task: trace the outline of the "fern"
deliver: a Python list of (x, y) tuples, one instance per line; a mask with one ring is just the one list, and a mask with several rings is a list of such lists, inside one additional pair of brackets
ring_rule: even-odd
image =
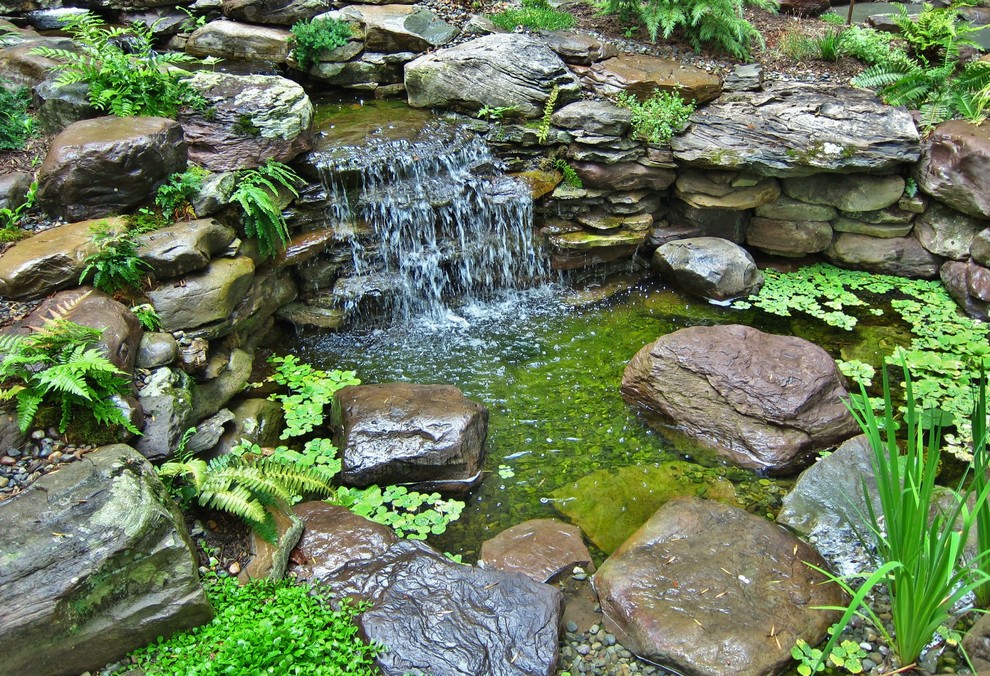
[(99, 221), (91, 227), (91, 240), (96, 247), (96, 252), (84, 259), (85, 266), (79, 278), (80, 285), (91, 278), (94, 287), (111, 295), (126, 289), (139, 289), (150, 266), (137, 255), (137, 243), (132, 234), (126, 231), (116, 231), (105, 221)]
[(289, 240), (288, 227), (276, 201), (280, 189), (287, 189), (295, 196), (299, 196), (295, 185), (302, 179), (285, 165), (270, 159), (266, 164), (258, 168), (245, 171), (240, 175), (240, 183), (231, 198), (241, 206), (244, 213), (244, 226), (247, 237), (257, 239), (262, 255), (267, 257), (273, 255), (286, 246)]

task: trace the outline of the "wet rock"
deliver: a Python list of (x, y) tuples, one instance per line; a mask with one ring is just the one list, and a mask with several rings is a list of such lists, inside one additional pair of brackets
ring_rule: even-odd
[[(75, 50), (75, 46), (71, 40), (67, 38), (41, 37), (36, 34), (12, 45), (0, 47), (0, 72), (4, 72), (4, 79), (10, 84), (16, 86), (25, 86), (32, 88), (45, 81), (57, 64), (54, 60), (37, 54), (35, 50), (45, 47), (55, 49)], [(0, 45), (7, 44), (0, 41)]]
[(956, 120), (941, 123), (924, 142), (921, 157), (913, 172), (919, 188), (924, 192), (955, 209), (971, 216), (990, 220), (990, 197), (986, 189), (986, 176), (990, 175), (990, 129), (985, 125), (974, 125), (962, 120)]
[(905, 109), (886, 106), (870, 92), (850, 88), (783, 83), (761, 92), (734, 92), (692, 114), (691, 127), (671, 140), (675, 158), (685, 165), (711, 168), (746, 169), (768, 176), (801, 176), (819, 173), (863, 170), (878, 171), (913, 162), (919, 157), (919, 135), (910, 114)]
[(628, 132), (631, 124), (632, 114), (627, 108), (623, 108), (609, 102), (601, 101), (578, 101), (569, 104), (555, 111), (551, 117), (552, 124), (563, 129), (572, 130), (587, 135), (621, 136)]
[(224, 251), (233, 240), (236, 234), (233, 229), (223, 225), (212, 219), (200, 219), (192, 221), (180, 223), (144, 234), (139, 236), (137, 254), (150, 266), (155, 277), (160, 280), (176, 277), (205, 268), (213, 256)]
[(56, 134), (71, 124), (86, 119), (97, 117), (102, 114), (89, 101), (87, 84), (81, 82), (60, 86), (55, 84), (53, 78), (38, 84), (33, 88), (35, 113), (40, 129), (45, 133)]
[(586, 76), (591, 87), (601, 95), (607, 97), (622, 92), (628, 92), (642, 101), (650, 97), (656, 89), (666, 92), (677, 92), (686, 100), (692, 100), (700, 104), (715, 100), (721, 92), (721, 82), (718, 76), (701, 69), (669, 59), (645, 55), (626, 54), (594, 64)]
[(356, 60), (345, 63), (319, 62), (310, 68), (309, 75), (326, 83), (337, 86), (365, 90), (376, 90), (380, 87), (390, 86), (402, 82), (404, 64), (416, 58), (416, 52), (374, 53), (366, 51)]
[[(825, 561), (807, 545), (777, 525), (733, 507), (694, 498), (682, 498), (669, 502), (601, 566), (594, 579), (608, 630), (632, 653), (687, 674), (731, 675), (776, 673), (791, 663), (790, 649), (799, 638), (814, 646), (826, 636), (827, 627), (839, 617), (836, 611), (822, 611), (818, 607), (844, 604), (840, 589), (804, 563), (825, 567)], [(778, 640), (767, 640), (770, 633)]]
[(934, 201), (924, 214), (920, 215), (915, 222), (915, 236), (924, 248), (936, 255), (957, 260), (963, 260), (969, 258), (971, 245), (976, 235), (988, 226), (987, 220), (974, 218)]
[(874, 510), (879, 514), (880, 506), (872, 464), (872, 451), (865, 435), (859, 435), (844, 442), (832, 453), (820, 458), (800, 475), (792, 490), (785, 497), (776, 521), (804, 535), (825, 530), (832, 530), (850, 527), (856, 532), (867, 534), (869, 526), (866, 517), (868, 509), (863, 490), (865, 480)]
[(830, 9), (831, 5), (830, 0), (782, 0), (780, 7), (780, 12), (800, 16), (815, 17)]
[(990, 269), (971, 261), (964, 262), (948, 261), (940, 268), (940, 277), (946, 289), (952, 297), (969, 316), (985, 321), (990, 320)]
[(190, 376), (180, 370), (164, 367), (155, 370), (145, 379), (138, 392), (138, 399), (143, 409), (145, 418), (142, 428), (142, 435), (135, 440), (134, 447), (145, 457), (153, 461), (165, 460), (175, 452), (184, 433), (197, 422), (192, 405), (194, 384)]
[(68, 220), (79, 220), (123, 213), (144, 202), (170, 174), (184, 171), (186, 164), (186, 149), (182, 139), (182, 130), (175, 121), (157, 117), (102, 117), (71, 124), (54, 138), (50, 149), (39, 171), (38, 205), (47, 214)]
[(237, 176), (235, 172), (223, 172), (219, 173), (212, 173), (204, 177), (201, 190), (189, 200), (196, 216), (201, 219), (218, 212), (231, 202), (231, 198), (237, 187)]
[(65, 287), (77, 285), (87, 257), (98, 251), (91, 238), (93, 226), (104, 220), (111, 230), (122, 230), (126, 227), (122, 218), (105, 219), (85, 221), (55, 227), (16, 243), (0, 257), (0, 295), (17, 300), (27, 300), (41, 298)]
[(832, 244), (833, 230), (828, 222), (812, 221), (799, 221), (779, 220), (755, 217), (750, 220), (746, 236), (746, 241), (748, 245), (774, 255), (797, 257), (824, 251)]
[(854, 435), (859, 428), (842, 402), (847, 395), (833, 358), (821, 348), (799, 337), (770, 335), (742, 325), (682, 328), (644, 347), (626, 366), (621, 389), (624, 400), (644, 415), (648, 423), (661, 427), (668, 424), (714, 450), (727, 460), (741, 467), (777, 474), (794, 473), (818, 451)]
[(970, 254), (973, 260), (984, 267), (990, 267), (990, 227), (981, 231), (975, 235), (971, 243), (970, 250)]
[(691, 234), (687, 236), (702, 236), (719, 237), (740, 244), (745, 242), (746, 232), (750, 218), (748, 211), (731, 209), (703, 209), (692, 206), (680, 200), (673, 200), (667, 220), (671, 226), (687, 228)]
[(25, 200), (33, 179), (32, 175), (26, 172), (16, 172), (0, 174), (0, 209), (15, 209), (22, 204)]
[(629, 231), (622, 229), (614, 232), (598, 233), (579, 231), (548, 235), (547, 239), (551, 249), (551, 267), (556, 270), (577, 269), (630, 258), (645, 241), (648, 235), (648, 231)]
[(202, 57), (215, 57), (226, 60), (285, 64), (288, 55), (290, 34), (288, 30), (221, 20), (211, 22), (195, 30), (189, 37), (185, 45), (186, 51), (193, 56)]
[(161, 332), (145, 332), (141, 338), (138, 349), (135, 365), (140, 368), (149, 369), (154, 369), (171, 364), (178, 357), (178, 344), (172, 334)]
[(570, 572), (576, 567), (588, 568), (592, 563), (591, 556), (583, 541), (580, 529), (555, 519), (533, 519), (521, 523), (507, 529), (483, 543), (478, 564), (481, 568), (521, 573), (537, 582), (550, 582)]
[(421, 385), (404, 383), (346, 387), (337, 393), (342, 419), (338, 440), (343, 465), (341, 477), (345, 484), (355, 486), (398, 484), (411, 484), (422, 490), (466, 491), (480, 481), (484, 458), (484, 443), (487, 432), (488, 412), (485, 407), (469, 400), (455, 387), (447, 385)]
[(699, 209), (719, 209), (742, 210), (755, 208), (777, 200), (780, 195), (780, 186), (777, 180), (772, 178), (738, 181), (742, 177), (736, 172), (705, 172), (689, 169), (679, 174), (675, 188), (675, 195), (689, 205)]
[(209, 115), (182, 110), (179, 117), (189, 149), (189, 160), (213, 171), (232, 171), (260, 166), (270, 159), (286, 163), (309, 148), (311, 141), (309, 134), (313, 113), (312, 104), (301, 86), (285, 78), (265, 75), (233, 75), (224, 73), (200, 71), (187, 80), (191, 86), (206, 97), (209, 107)]
[(328, 0), (224, 0), (222, 4), (222, 10), (225, 16), (235, 20), (249, 23), (283, 25), (290, 26), (298, 22), (309, 20), (331, 9), (333, 4)]
[(240, 392), (243, 390), (250, 376), (253, 365), (253, 354), (245, 350), (235, 348), (230, 351), (229, 356), (220, 359), (223, 369), (214, 377), (207, 381), (198, 383), (193, 392), (192, 403), (193, 417), (198, 420), (214, 415)]
[(782, 181), (782, 187), (785, 194), (793, 198), (807, 203), (829, 205), (844, 211), (859, 212), (883, 209), (897, 203), (904, 190), (905, 180), (898, 176), (874, 176), (863, 174), (819, 174), (812, 176), (787, 178)]
[(934, 278), (938, 273), (942, 260), (924, 248), (914, 236), (895, 238), (881, 238), (844, 232), (837, 234), (832, 244), (824, 253), (828, 260), (838, 266), (877, 273), (927, 279)]
[(520, 674), (550, 676), (557, 662), (558, 629), (562, 612), (562, 595), (556, 588), (534, 582), (523, 574), (484, 570), (452, 562), (423, 543), (403, 540), (370, 561), (351, 562), (325, 579), (336, 597), (347, 596), (370, 602), (372, 607), (357, 618), (363, 635), (388, 647), (375, 660), (385, 676), (399, 676), (428, 666), (435, 673), (465, 676), (514, 676)]
[(292, 560), (298, 562), (292, 568), (298, 579), (309, 581), (321, 581), (335, 573), (346, 564), (353, 561), (366, 561), (382, 555), (400, 538), (387, 526), (373, 522), (343, 507), (316, 501), (293, 506), (293, 513), (302, 520), (304, 527), (303, 535), (292, 554)]
[(981, 613), (979, 617), (963, 639), (962, 646), (978, 674), (985, 673), (990, 670), (990, 616)]
[(199, 583), (195, 556), (181, 517), (150, 464), (129, 446), (105, 446), (54, 473), (41, 477), (23, 493), (0, 505), (0, 547), (6, 556), (0, 572), (0, 591), (6, 600), (0, 609), (0, 639), (5, 647), (4, 669), (11, 673), (29, 673), (41, 676), (71, 674), (97, 670), (160, 637), (202, 624), (212, 619), (212, 610)]
[(391, 53), (408, 52), (425, 52), (447, 44), (457, 33), (457, 29), (439, 18), (428, 8), (396, 4), (376, 5), (351, 5), (332, 15), (342, 20), (360, 22), (364, 32), (365, 49), (369, 52)]
[(236, 304), (242, 300), (253, 279), (255, 266), (252, 260), (244, 255), (236, 258), (219, 258), (212, 261), (207, 269), (184, 278), (181, 284), (168, 282), (148, 291), (148, 297), (161, 319), (163, 328), (169, 331), (184, 330), (198, 327), (227, 319)]
[(521, 34), (492, 34), (422, 56), (406, 66), (405, 83), (411, 106), (418, 108), (455, 108), (473, 112), (486, 105), (492, 107), (515, 106), (518, 115), (528, 118), (539, 117), (553, 87), (558, 87), (558, 106), (578, 98), (581, 88), (579, 82), (557, 55), (541, 41)]
[(280, 438), (284, 425), (284, 410), (279, 403), (264, 398), (251, 398), (239, 402), (231, 407), (233, 418), (233, 424), (220, 440), (215, 452), (219, 455), (223, 454), (243, 440), (263, 447), (275, 447), (283, 443)]
[(662, 168), (648, 167), (635, 162), (628, 162), (613, 164), (604, 164), (585, 162), (573, 162), (572, 166), (586, 187), (590, 188), (620, 190), (639, 190), (643, 189), (658, 190), (665, 190), (674, 182), (676, 174), (673, 170)]
[(684, 239), (664, 244), (654, 252), (652, 260), (653, 266), (663, 276), (674, 281), (679, 286), (690, 293), (705, 299), (723, 301), (754, 294), (762, 287), (763, 277), (751, 255), (743, 248), (725, 239), (710, 237)]
[(330, 330), (336, 330), (342, 327), (345, 321), (345, 311), (334, 308), (329, 309), (301, 303), (291, 303), (280, 308), (275, 312), (278, 317), (298, 327), (311, 327)]
[(592, 35), (578, 31), (564, 30), (541, 33), (549, 47), (554, 51), (568, 64), (589, 65), (602, 60), (618, 56), (618, 49), (613, 43), (603, 42), (598, 38)]
[(904, 237), (910, 234), (914, 228), (913, 223), (901, 224), (877, 224), (866, 222), (851, 218), (840, 216), (829, 221), (834, 232), (846, 232), (870, 236), (877, 238), (893, 238)]
[(699, 465), (683, 461), (673, 461), (655, 465), (631, 466), (598, 471), (563, 486), (552, 493), (555, 508), (578, 526), (599, 549), (608, 554), (612, 553), (651, 517), (660, 507), (676, 497), (700, 497), (732, 504), (736, 499), (736, 490), (732, 483), (713, 474)]
[(188, 335), (211, 341), (233, 334), (251, 338), (264, 326), (280, 307), (293, 301), (297, 295), (297, 289), (291, 274), (285, 269), (262, 268), (254, 277), (247, 289), (234, 307), (223, 320), (205, 325), (189, 331)]

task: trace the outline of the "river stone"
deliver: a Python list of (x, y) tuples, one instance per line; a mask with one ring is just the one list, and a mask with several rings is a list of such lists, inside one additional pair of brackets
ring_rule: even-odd
[(552, 582), (569, 573), (576, 567), (589, 568), (592, 562), (591, 554), (584, 543), (580, 528), (554, 519), (532, 519), (508, 528), (482, 544), (478, 567), (488, 569), (522, 573), (537, 582)]
[(693, 676), (754, 676), (779, 672), (792, 663), (790, 649), (799, 638), (814, 646), (827, 637), (827, 628), (838, 619), (838, 611), (823, 611), (819, 607), (845, 605), (841, 590), (807, 564), (825, 568), (826, 564), (817, 552), (779, 526), (737, 508), (696, 498), (679, 498), (668, 503), (601, 565), (592, 582), (601, 602), (606, 628), (630, 651), (650, 661)]
[(975, 235), (970, 246), (970, 254), (973, 260), (984, 267), (990, 267), (990, 228), (986, 228)]
[(0, 592), (5, 600), (0, 609), (0, 639), (4, 646), (4, 672), (48, 676), (95, 671), (156, 639), (203, 624), (212, 618), (212, 610), (199, 583), (196, 558), (181, 516), (151, 465), (128, 445), (105, 446), (52, 473), (41, 477), (25, 491), (0, 505)]
[(189, 84), (207, 98), (210, 114), (181, 111), (179, 117), (189, 149), (189, 160), (207, 169), (219, 172), (258, 167), (270, 159), (286, 163), (310, 147), (310, 130), (313, 114), (312, 103), (301, 86), (285, 78), (265, 75), (235, 75), (218, 72), (199, 71), (188, 80)]
[(772, 219), (802, 221), (829, 221), (837, 215), (837, 211), (834, 207), (827, 205), (812, 204), (794, 199), (783, 194), (773, 202), (758, 206), (754, 212), (755, 216)]
[(91, 238), (91, 227), (98, 223), (105, 222), (113, 232), (127, 229), (124, 220), (120, 218), (84, 221), (55, 227), (18, 242), (0, 256), (0, 296), (18, 300), (28, 300), (41, 298), (65, 287), (77, 285), (87, 257), (98, 252)]
[(0, 209), (15, 209), (25, 202), (26, 197), (34, 177), (26, 172), (15, 171), (12, 172), (0, 174)]
[(436, 14), (424, 7), (414, 7), (409, 5), (387, 4), (378, 6), (364, 5), (351, 5), (330, 15), (342, 20), (360, 22), (365, 34), (365, 49), (369, 52), (394, 53), (403, 52), (425, 52), (447, 44), (457, 33), (457, 29), (439, 18)]
[(678, 93), (684, 99), (701, 104), (717, 99), (721, 91), (721, 81), (718, 76), (696, 67), (673, 60), (654, 56), (634, 54), (625, 54), (594, 64), (585, 76), (590, 86), (602, 96), (610, 97), (624, 91), (643, 101), (649, 98), (655, 90)]
[(922, 246), (933, 254), (961, 261), (969, 257), (972, 243), (976, 235), (988, 226), (986, 219), (977, 219), (955, 210), (935, 201), (929, 207), (924, 214), (920, 215), (915, 222), (915, 234)]
[(750, 220), (746, 236), (746, 244), (773, 255), (800, 257), (808, 254), (821, 252), (827, 249), (832, 242), (833, 230), (828, 222), (814, 221), (799, 221), (781, 220), (755, 217)]
[(825, 350), (801, 338), (769, 334), (741, 325), (691, 327), (675, 331), (642, 348), (626, 367), (621, 388), (623, 399), (644, 415), (648, 423), (661, 429), (668, 424), (714, 450), (730, 462), (741, 467), (776, 474), (793, 473), (820, 451), (853, 435), (858, 427), (842, 401), (848, 396), (834, 360)]
[(600, 101), (578, 101), (569, 104), (559, 109), (552, 114), (551, 121), (554, 126), (569, 130), (576, 130), (583, 134), (610, 136), (620, 136), (626, 134), (630, 128), (632, 117), (630, 109), (620, 107), (610, 102)]
[(184, 171), (186, 166), (186, 149), (180, 126), (173, 120), (157, 117), (122, 117), (109, 116), (73, 123), (56, 136), (38, 174), (38, 205), (47, 214), (68, 220), (95, 218), (127, 212), (148, 199), (170, 174)]
[[(4, 75), (4, 79), (9, 85), (33, 88), (48, 79), (57, 62), (53, 60), (36, 53), (35, 50), (41, 48), (63, 49), (74, 51), (75, 46), (71, 39), (63, 38), (41, 37), (36, 35), (16, 44), (0, 48), (0, 70)], [(0, 45), (5, 44), (0, 40)]]
[(286, 62), (289, 51), (290, 32), (285, 29), (251, 25), (233, 21), (217, 20), (209, 23), (195, 30), (189, 37), (185, 45), (185, 50), (190, 54), (197, 57), (214, 57), (226, 60), (282, 64)]
[(237, 21), (259, 24), (285, 25), (290, 26), (298, 22), (307, 21), (331, 9), (333, 3), (328, 0), (223, 0), (222, 9), (224, 15)]
[(877, 273), (915, 278), (930, 279), (937, 275), (942, 260), (924, 248), (914, 236), (894, 238), (881, 238), (858, 234), (841, 232), (837, 234), (831, 245), (824, 253), (825, 257), (837, 266)]
[(763, 277), (751, 255), (739, 245), (721, 238), (709, 237), (685, 239), (664, 244), (653, 253), (652, 266), (664, 277), (672, 280), (687, 292), (707, 300), (725, 301), (754, 294), (763, 286)]
[(517, 115), (527, 118), (540, 117), (553, 88), (558, 87), (558, 106), (580, 97), (581, 85), (575, 75), (569, 71), (563, 61), (540, 40), (521, 34), (494, 34), (480, 37), (465, 43), (426, 54), (406, 65), (405, 80), (410, 105), (417, 108), (437, 108), (454, 107), (471, 113), (484, 107), (515, 107)]
[(164, 367), (153, 370), (143, 381), (138, 391), (138, 399), (143, 409), (145, 418), (141, 436), (135, 440), (134, 446), (143, 456), (153, 461), (161, 461), (170, 457), (177, 449), (180, 441), (186, 430), (197, 422), (194, 416), (192, 405), (194, 384), (191, 377), (178, 369)]
[(161, 319), (163, 328), (169, 331), (186, 330), (227, 319), (236, 304), (241, 301), (251, 284), (254, 274), (255, 266), (252, 260), (244, 255), (236, 258), (215, 258), (205, 270), (185, 277), (180, 285), (168, 282), (148, 291), (148, 297)]
[(149, 369), (154, 369), (171, 364), (178, 356), (178, 345), (176, 340), (170, 333), (160, 332), (145, 332), (141, 338), (135, 364), (138, 368)]
[(194, 389), (191, 403), (194, 419), (201, 420), (214, 415), (238, 394), (243, 390), (251, 374), (254, 363), (253, 353), (245, 349), (233, 348), (225, 358), (221, 358), (222, 368), (216, 376), (204, 382), (198, 383)]
[(800, 475), (792, 490), (784, 497), (782, 507), (777, 517), (777, 522), (790, 528), (805, 536), (825, 531), (849, 528), (864, 535), (869, 532), (868, 509), (863, 489), (865, 481), (874, 510), (879, 514), (880, 508), (872, 462), (872, 451), (865, 435), (860, 435), (844, 441), (833, 453), (821, 457)]
[(233, 418), (233, 425), (223, 435), (214, 451), (218, 456), (223, 454), (243, 440), (264, 447), (276, 447), (282, 444), (279, 436), (284, 428), (284, 411), (280, 403), (263, 398), (248, 398), (230, 407)]
[(735, 503), (736, 491), (732, 483), (697, 464), (678, 460), (653, 465), (631, 466), (600, 470), (556, 489), (552, 494), (554, 507), (582, 530), (597, 547), (607, 554), (612, 553), (652, 516), (661, 506), (676, 497), (689, 496), (701, 496), (722, 502)]
[(303, 521), (305, 528), (302, 536), (292, 555), (292, 560), (298, 563), (291, 568), (297, 579), (310, 582), (321, 581), (339, 570), (349, 562), (373, 559), (384, 553), (400, 538), (387, 526), (373, 522), (352, 512), (347, 508), (318, 501), (313, 501), (294, 506), (292, 511)]
[(805, 202), (829, 205), (844, 211), (869, 211), (882, 209), (896, 204), (903, 193), (905, 184), (904, 179), (898, 176), (875, 176), (863, 174), (819, 174), (812, 176), (785, 178), (782, 182), (782, 187), (785, 194), (792, 198)]
[(923, 143), (921, 159), (914, 168), (913, 176), (921, 190), (953, 208), (974, 217), (990, 219), (990, 198), (986, 186), (986, 177), (990, 175), (990, 125), (974, 125), (960, 119), (939, 124)]
[(60, 86), (55, 83), (54, 78), (40, 83), (33, 88), (35, 116), (40, 129), (46, 134), (56, 134), (71, 124), (81, 120), (98, 117), (102, 115), (90, 102), (88, 94), (89, 90), (87, 83), (79, 82)]
[(373, 559), (350, 562), (324, 579), (336, 598), (348, 596), (372, 605), (356, 619), (364, 637), (387, 647), (375, 659), (384, 676), (398, 676), (422, 671), (426, 665), (431, 673), (455, 676), (518, 676), (522, 674), (541, 676), (553, 675), (558, 655), (558, 629), (563, 610), (563, 597), (556, 588), (535, 582), (521, 573), (487, 570), (454, 563), (422, 542), (401, 540)]
[(985, 321), (990, 320), (990, 270), (972, 261), (961, 262), (957, 261), (947, 261), (940, 269), (940, 277), (946, 289), (952, 297), (969, 316)]
[(336, 445), (341, 449), (342, 468), (341, 479), (347, 485), (364, 487), (373, 484), (411, 484), (423, 490), (467, 491), (480, 480), (484, 461), (484, 443), (487, 432), (488, 409), (468, 399), (455, 387), (448, 385), (423, 385), (407, 383), (348, 386), (337, 393), (342, 421)]
[(846, 87), (781, 83), (761, 92), (737, 92), (723, 96), (718, 101), (694, 112), (689, 129), (671, 139), (675, 159), (684, 165), (712, 168), (746, 169), (770, 176), (803, 176), (822, 172), (877, 171), (896, 168), (919, 158), (919, 135), (910, 113), (905, 109), (885, 105), (870, 92)]
[(212, 219), (201, 219), (193, 221), (183, 222), (138, 236), (137, 254), (150, 266), (155, 277), (160, 280), (173, 278), (205, 268), (213, 256), (226, 250), (235, 237), (236, 231)]

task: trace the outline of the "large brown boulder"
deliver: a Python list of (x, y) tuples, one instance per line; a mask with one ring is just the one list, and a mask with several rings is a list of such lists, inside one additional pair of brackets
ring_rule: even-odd
[(955, 209), (971, 216), (990, 220), (990, 192), (987, 188), (987, 178), (990, 174), (990, 125), (983, 124), (978, 126), (962, 120), (956, 120), (941, 123), (924, 142), (920, 159), (914, 170), (914, 176), (920, 189)]
[(822, 349), (801, 338), (769, 334), (741, 325), (691, 327), (673, 332), (644, 347), (626, 366), (621, 388), (623, 398), (646, 417), (647, 422), (660, 426), (672, 426), (714, 450), (737, 466), (778, 474), (794, 473), (819, 451), (852, 436), (859, 429), (842, 401), (848, 396), (834, 360)]
[(630, 652), (689, 676), (758, 676), (779, 672), (791, 662), (790, 649), (799, 638), (814, 646), (827, 636), (827, 628), (838, 619), (838, 613), (823, 611), (818, 607), (841, 605), (844, 600), (840, 589), (806, 564), (825, 568), (825, 561), (809, 546), (779, 526), (737, 508), (696, 498), (678, 498), (666, 504), (603, 564), (593, 579), (608, 629)]
[(39, 172), (38, 205), (49, 215), (73, 221), (124, 213), (149, 199), (170, 174), (184, 171), (186, 164), (186, 148), (179, 124), (173, 120), (157, 117), (130, 117), (124, 118), (109, 116), (73, 123), (56, 136)]
[(480, 481), (484, 460), (484, 444), (487, 432), (488, 412), (485, 407), (468, 399), (455, 386), (392, 383), (346, 387), (337, 393), (342, 419), (338, 439), (343, 464), (341, 478), (347, 485), (358, 486), (397, 484), (411, 484), (429, 490), (440, 488), (446, 491), (466, 491)]
[(940, 277), (946, 289), (952, 297), (969, 316), (985, 321), (990, 320), (990, 270), (970, 260), (965, 262), (953, 261), (948, 261), (940, 268)]
[(293, 506), (293, 512), (304, 524), (303, 534), (293, 552), (291, 560), (297, 562), (292, 569), (298, 579), (310, 581), (320, 581), (332, 575), (349, 562), (369, 560), (381, 555), (400, 539), (390, 527), (371, 521), (341, 506), (315, 501)]
[(679, 93), (682, 98), (702, 104), (717, 98), (721, 92), (721, 81), (718, 76), (702, 69), (673, 60), (647, 55), (626, 54), (593, 64), (587, 75), (588, 80), (596, 91), (605, 96), (609, 96), (625, 91), (642, 100), (649, 98), (655, 90)]

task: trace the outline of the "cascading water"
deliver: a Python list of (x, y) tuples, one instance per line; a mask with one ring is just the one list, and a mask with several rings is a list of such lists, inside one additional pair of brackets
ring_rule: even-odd
[(352, 238), (354, 275), (338, 280), (333, 293), (343, 299), (344, 309), (355, 315), (359, 299), (371, 289), (380, 295), (385, 310), (398, 320), (424, 316), (439, 321), (451, 315), (447, 304), (453, 299), (460, 301), (487, 300), (502, 290), (531, 286), (546, 276), (548, 266), (538, 252), (532, 237), (533, 209), (529, 188), (522, 182), (506, 176), (484, 142), (473, 133), (451, 125), (435, 123), (426, 126), (414, 140), (373, 139), (358, 146), (336, 147), (319, 152), (314, 165), (319, 171), (329, 202), (328, 214), (335, 228), (350, 223), (354, 232), (372, 230), (371, 240), (358, 236)]

